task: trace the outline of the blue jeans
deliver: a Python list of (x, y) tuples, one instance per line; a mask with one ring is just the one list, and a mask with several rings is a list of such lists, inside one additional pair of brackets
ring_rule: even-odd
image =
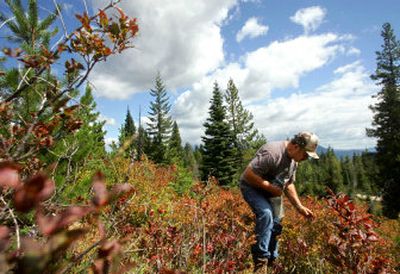
[(256, 237), (256, 243), (252, 246), (251, 251), (254, 258), (263, 258), (274, 259), (278, 257), (278, 240), (276, 237), (281, 234), (282, 228), (279, 218), (274, 218), (272, 207), (268, 199), (268, 194), (264, 191), (260, 189), (257, 189), (241, 181), (240, 188), (243, 196), (245, 200), (249, 205), (255, 215), (256, 219), (255, 231)]

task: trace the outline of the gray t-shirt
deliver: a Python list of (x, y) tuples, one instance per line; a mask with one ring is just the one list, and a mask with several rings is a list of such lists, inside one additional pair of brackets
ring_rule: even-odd
[[(277, 178), (283, 182), (285, 187), (289, 184), (294, 183), (297, 166), (296, 162), (290, 158), (286, 150), (285, 141), (273, 142), (265, 144), (257, 151), (256, 155), (249, 164), (255, 174), (268, 181)], [(283, 201), (281, 196), (275, 197), (270, 197), (270, 195), (267, 191), (260, 189), (259, 191), (265, 195), (272, 205), (274, 218), (280, 219), (284, 217)], [(244, 179), (242, 173), (241, 179), (241, 183), (247, 183)]]
[[(297, 163), (288, 156), (284, 140), (279, 142), (271, 142), (263, 145), (257, 152), (255, 156), (249, 164), (255, 174), (268, 181), (277, 178), (286, 184), (295, 182), (295, 175), (297, 167)], [(242, 175), (240, 180), (246, 183)]]

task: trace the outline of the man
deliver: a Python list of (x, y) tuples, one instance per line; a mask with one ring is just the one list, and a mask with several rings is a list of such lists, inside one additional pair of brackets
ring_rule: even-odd
[(241, 176), (240, 181), (240, 188), (245, 201), (248, 203), (255, 215), (256, 219), (255, 231), (256, 235), (256, 242), (251, 248), (254, 264), (254, 272), (259, 273), (266, 273), (267, 265), (271, 265), (278, 255), (278, 245), (276, 237), (281, 233), (282, 227), (280, 223), (283, 216), (282, 193), (285, 193), (292, 205), (296, 208), (299, 213), (308, 218), (313, 218), (313, 212), (302, 204), (299, 198), (294, 184), (296, 171), (298, 163), (307, 159), (310, 157), (315, 159), (319, 158), (316, 152), (318, 141), (318, 137), (313, 133), (304, 131), (297, 134), (289, 141), (272, 142), (264, 145), (258, 150), (255, 157), (250, 163)]

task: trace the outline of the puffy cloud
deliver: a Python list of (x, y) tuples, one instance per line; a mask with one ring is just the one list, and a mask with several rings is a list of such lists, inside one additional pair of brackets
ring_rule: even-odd
[(114, 118), (110, 118), (102, 115), (99, 115), (98, 120), (101, 121), (105, 121), (105, 125), (113, 126), (116, 125), (116, 120)]
[(241, 42), (244, 38), (248, 37), (253, 38), (263, 35), (265, 35), (268, 31), (269, 27), (261, 24), (259, 24), (258, 19), (255, 17), (251, 17), (251, 18), (247, 20), (243, 27), (241, 29), (237, 34), (236, 36), (236, 40), (237, 42)]
[[(167, 1), (163, 0), (148, 1), (144, 0), (136, 1), (123, 1), (118, 5), (130, 16), (138, 18), (140, 28), (138, 37), (133, 40), (136, 49), (126, 51), (119, 56), (114, 56), (96, 67), (92, 74), (91, 80), (96, 87), (97, 94), (103, 97), (124, 99), (133, 94), (151, 88), (158, 70), (167, 86), (172, 89), (183, 86), (189, 86), (193, 81), (214, 70), (224, 62), (223, 41), (221, 34), (221, 26), (228, 15), (228, 11), (236, 4), (236, 0), (223, 0), (197, 1), (193, 2), (182, 0)], [(94, 9), (102, 7), (110, 1), (102, 0), (100, 1), (93, 1)]]
[(302, 25), (306, 34), (317, 29), (322, 22), (325, 17), (326, 13), (326, 10), (318, 6), (313, 6), (311, 7), (305, 8), (298, 10), (291, 18), (290, 16), (290, 20), (297, 24)]
[(276, 41), (266, 47), (260, 48), (252, 52), (248, 53), (245, 59), (245, 66), (249, 69), (248, 77), (245, 84), (246, 89), (245, 98), (253, 99), (258, 99), (269, 95), (272, 89), (279, 89), (292, 87), (297, 88), (299, 84), (300, 77), (310, 72), (323, 66), (327, 63), (343, 50), (342, 37), (334, 34), (327, 33), (327, 34), (312, 36), (302, 36), (282, 42)]
[(233, 79), (240, 92), (240, 96), (244, 103), (250, 107), (252, 103), (256, 104), (270, 97), (271, 91), (281, 88), (294, 88), (298, 87), (300, 77), (311, 71), (318, 69), (327, 63), (337, 55), (343, 52), (343, 43), (348, 40), (333, 34), (326, 34), (315, 36), (302, 36), (281, 42), (274, 42), (267, 46), (248, 53), (243, 59), (243, 63), (230, 63), (208, 75), (201, 80), (193, 84), (192, 88), (186, 91), (179, 96), (174, 104), (174, 116), (179, 122), (183, 140), (196, 143), (200, 143), (200, 137), (203, 133), (203, 124), (208, 115), (209, 101), (211, 97), (214, 82), (217, 81), (222, 91), (226, 90), (226, 85), (229, 79)]
[(256, 126), (269, 138), (272, 140), (284, 139), (290, 137), (298, 131), (306, 129), (316, 132), (320, 137), (322, 145), (341, 149), (352, 148), (364, 148), (374, 146), (375, 140), (371, 138), (367, 138), (365, 134), (365, 128), (370, 127), (372, 114), (367, 107), (375, 102), (371, 95), (377, 92), (376, 87), (369, 79), (369, 75), (358, 61), (354, 63), (338, 68), (335, 72), (337, 78), (309, 93), (301, 93), (293, 94), (287, 98), (279, 98), (271, 100), (265, 105), (251, 106), (250, 109), (254, 114)]

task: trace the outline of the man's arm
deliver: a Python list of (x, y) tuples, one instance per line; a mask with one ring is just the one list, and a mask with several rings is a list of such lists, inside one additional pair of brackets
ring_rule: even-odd
[(250, 165), (249, 165), (244, 172), (244, 173), (243, 177), (246, 182), (252, 186), (258, 188), (265, 190), (270, 193), (273, 197), (280, 196), (282, 195), (282, 189), (276, 186), (265, 180), (256, 174), (252, 169)]
[(302, 204), (298, 196), (294, 183), (290, 183), (285, 189), (285, 193), (292, 205), (296, 208), (299, 213), (308, 218), (313, 218), (314, 216), (312, 211), (306, 207), (302, 205)]

